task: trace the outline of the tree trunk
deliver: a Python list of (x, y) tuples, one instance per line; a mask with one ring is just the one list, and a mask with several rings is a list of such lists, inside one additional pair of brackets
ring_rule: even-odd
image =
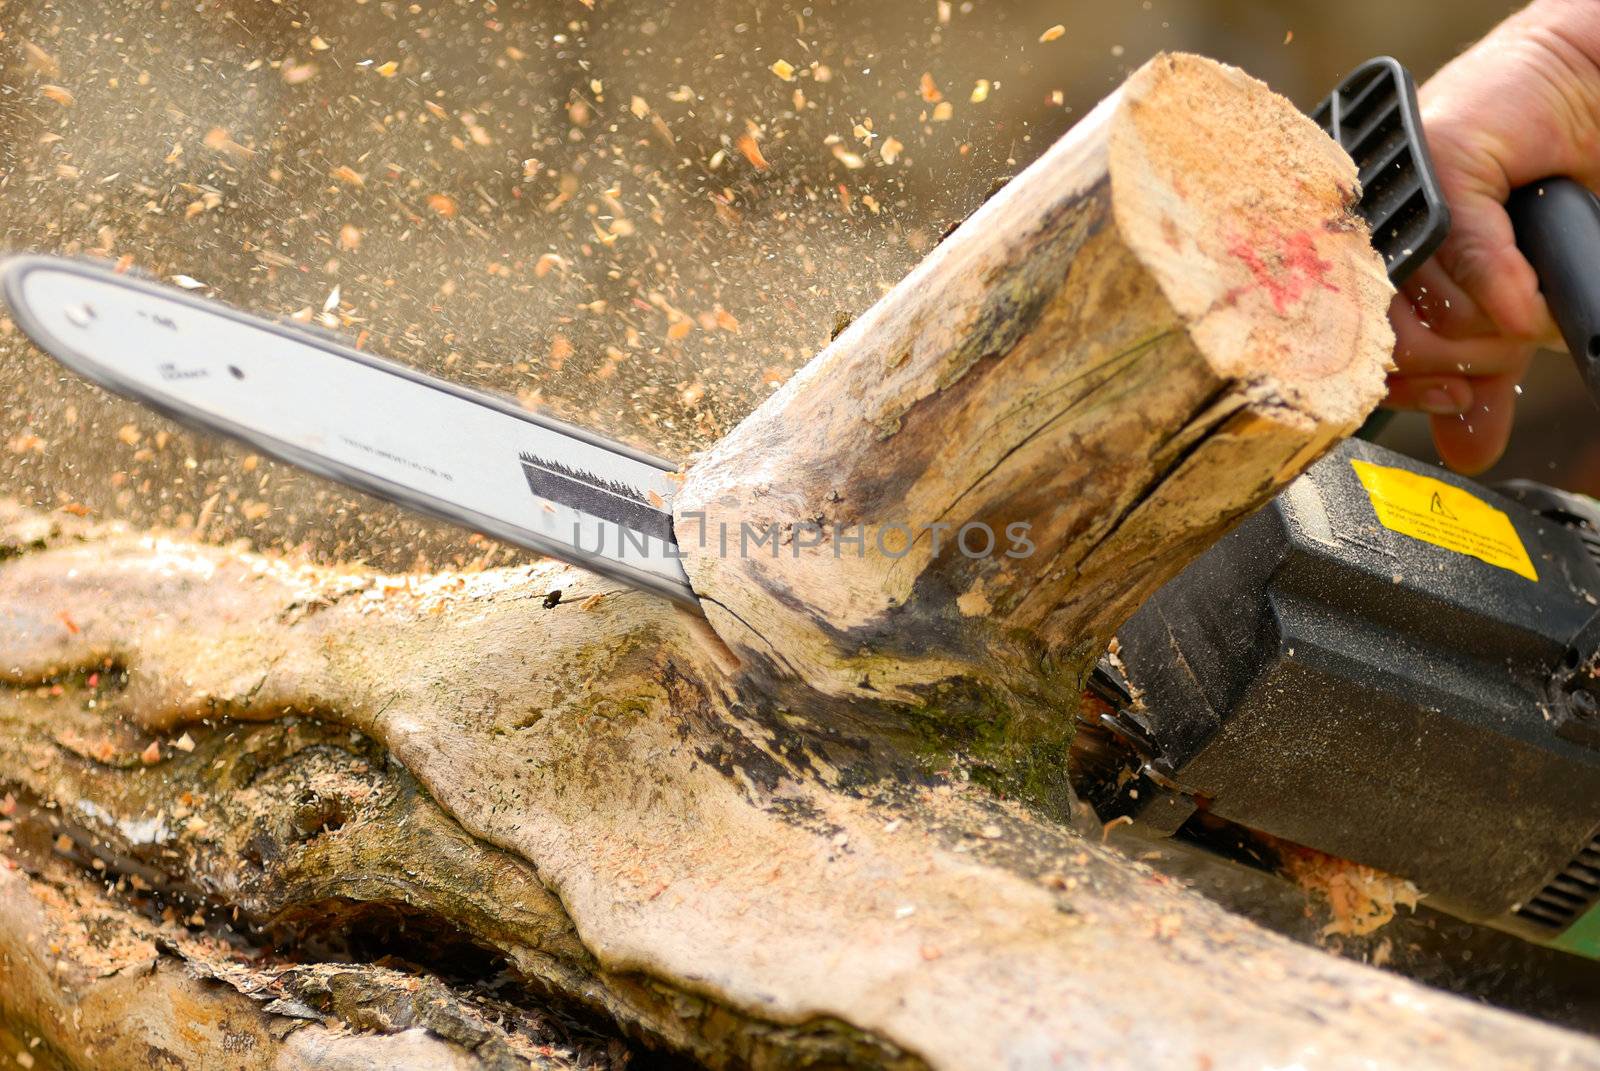
[[(1351, 215), (1352, 165), (1287, 104), (1238, 72), (1189, 57), (1155, 59), (691, 471), (675, 506), (706, 619), (558, 565), (395, 579), (25, 514), (6, 516), (0, 548), (0, 784), (11, 788), (0, 878), (0, 1009), (60, 1060), (82, 1067), (563, 1067), (625, 1060), (591, 1024), (722, 1067), (1370, 1066), (1600, 1065), (1592, 1042), (1436, 993), (1271, 935), (1075, 831), (1064, 766), (1083, 669), (1138, 601), (1358, 422), (1380, 395), (1388, 342), (1382, 267)], [(982, 521), (998, 533), (1024, 523), (1033, 554), (979, 558), (879, 530)], [(740, 555), (737, 539), (777, 524), (782, 545)], [(836, 526), (865, 526), (865, 550), (836, 555)]]

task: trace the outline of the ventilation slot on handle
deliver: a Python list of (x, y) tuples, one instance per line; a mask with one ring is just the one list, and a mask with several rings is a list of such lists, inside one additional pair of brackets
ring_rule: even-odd
[(1515, 910), (1518, 918), (1547, 930), (1553, 934), (1564, 930), (1600, 901), (1600, 834), (1597, 834), (1560, 873), (1553, 877), (1536, 896)]
[(1362, 195), (1357, 210), (1371, 228), (1373, 244), (1384, 257), (1391, 279), (1398, 283), (1430, 257), (1449, 231), (1449, 212), (1437, 182), (1422, 134), (1412, 79), (1403, 66), (1392, 58), (1379, 56), (1352, 72), (1314, 112), (1312, 117), (1354, 158), (1362, 185)]

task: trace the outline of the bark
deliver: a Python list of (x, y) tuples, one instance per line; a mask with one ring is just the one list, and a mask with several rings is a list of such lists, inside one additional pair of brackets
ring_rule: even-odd
[(835, 559), (827, 547), (746, 559), (700, 552), (689, 564), (710, 621), (558, 565), (397, 579), (14, 511), (0, 540), (0, 783), (14, 793), (0, 874), (0, 1009), (80, 1067), (185, 1066), (563, 1066), (625, 1059), (584, 1032), (595, 1021), (718, 1067), (1372, 1066), (1600, 1066), (1592, 1041), (1433, 992), (1274, 936), (1074, 830), (1064, 767), (1082, 667), (1139, 599), (1357, 422), (1380, 392), (1387, 342), (1381, 267), (1347, 214), (1351, 169), (1288, 105), (1233, 70), (1183, 57), (1159, 59), (949, 240), (937, 255), (690, 472), (678, 508), (715, 521), (837, 519), (869, 525), (978, 518), (1034, 524), (1036, 555), (997, 564), (917, 552)]

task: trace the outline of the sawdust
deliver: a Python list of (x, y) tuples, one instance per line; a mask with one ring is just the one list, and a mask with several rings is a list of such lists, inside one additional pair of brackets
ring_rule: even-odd
[(1422, 895), (1413, 883), (1375, 869), (1297, 846), (1283, 845), (1281, 849), (1284, 875), (1309, 893), (1308, 916), (1315, 904), (1322, 904), (1331, 916), (1320, 932), (1323, 938), (1339, 936), (1365, 936), (1376, 932), (1395, 919), (1399, 908), (1415, 909)]

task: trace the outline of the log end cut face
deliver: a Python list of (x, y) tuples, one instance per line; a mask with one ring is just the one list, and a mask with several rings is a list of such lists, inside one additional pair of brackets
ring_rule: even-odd
[(1322, 130), (1285, 100), (1242, 71), (1197, 56), (1169, 53), (1147, 64), (1126, 85), (1110, 135), (1109, 167), (1117, 225), (1127, 246), (1146, 266), (1220, 378), (1250, 382), (1329, 431), (1353, 431), (1381, 399), (1393, 337), (1383, 313), (1393, 292), (1364, 222), (1354, 212), (1360, 189), (1353, 161)]

